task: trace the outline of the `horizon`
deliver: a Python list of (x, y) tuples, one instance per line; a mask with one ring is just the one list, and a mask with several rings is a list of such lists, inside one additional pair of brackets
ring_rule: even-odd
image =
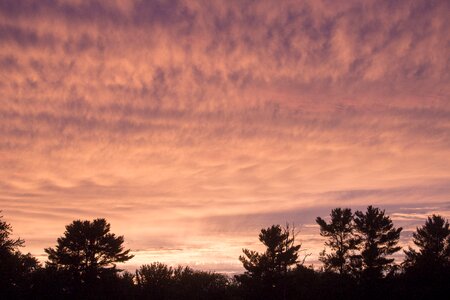
[[(252, 227), (254, 232), (253, 236), (248, 235), (239, 239), (234, 239), (231, 247), (227, 247), (218, 251), (219, 246), (207, 248), (191, 248), (187, 247), (173, 248), (156, 247), (152, 249), (129, 249), (134, 258), (117, 266), (125, 271), (135, 271), (143, 265), (160, 262), (172, 267), (183, 266), (188, 266), (196, 270), (200, 270), (221, 273), (230, 276), (242, 273), (244, 269), (238, 258), (242, 253), (242, 249), (247, 248), (260, 252), (264, 251), (264, 247), (258, 239), (258, 235), (262, 229), (275, 225), (282, 225), (288, 224), (295, 227), (296, 237), (296, 244), (301, 244), (299, 261), (305, 266), (318, 270), (323, 266), (319, 259), (319, 251), (325, 249), (325, 237), (320, 236), (319, 226), (314, 222), (310, 224), (297, 224), (293, 222), (277, 222), (278, 218), (272, 218), (273, 223), (268, 222), (263, 228), (256, 229), (254, 224), (261, 224), (255, 221)], [(440, 207), (436, 206), (408, 207), (400, 207), (397, 212), (390, 214), (391, 205), (387, 209), (380, 207), (392, 221), (396, 228), (403, 227), (398, 245), (403, 249), (391, 256), (399, 263), (404, 259), (403, 250), (407, 250), (408, 245), (417, 248), (412, 242), (412, 233), (416, 232), (417, 228), (423, 226), (425, 220), (433, 215), (439, 215), (449, 220), (448, 205)], [(49, 259), (43, 249), (38, 250), (30, 253), (43, 264)], [(222, 242), (223, 236), (219, 236), (215, 240), (201, 239), (201, 243), (210, 243), (217, 242), (221, 245), (230, 245), (229, 241)], [(61, 233), (54, 239), (54, 243), (44, 248), (55, 247), (56, 239), (64, 235), (65, 227), (75, 219), (63, 226)], [(315, 221), (314, 212), (321, 211), (316, 208), (300, 214), (312, 217)], [(26, 244), (23, 250), (27, 250), (27, 239), (16, 232), (13, 225), (13, 236), (24, 239)], [(330, 220), (331, 207), (326, 215), (321, 215), (326, 221)], [(366, 208), (361, 206), (351, 210), (354, 212), (359, 211), (365, 212)], [(123, 234), (114, 231), (115, 226), (111, 224), (112, 232), (118, 236)], [(296, 212), (288, 212), (282, 216), (295, 216)], [(129, 244), (125, 235), (125, 250)], [(205, 252), (208, 256), (198, 260)], [(9, 219), (2, 216), (5, 221)]]
[(173, 265), (188, 265), (198, 269), (229, 273), (244, 271), (238, 259), (242, 248), (262, 250), (257, 237), (260, 230), (274, 224), (294, 223), (300, 231), (298, 238), (303, 248), (312, 253), (304, 264), (315, 263), (324, 245), (314, 218), (328, 216), (335, 206), (363, 210), (370, 204), (385, 210), (397, 227), (403, 227), (400, 245), (407, 246), (413, 233), (432, 213), (450, 219), (450, 97), (448, 1), (282, 1), (233, 2), (187, 1), (23, 1), (0, 1), (0, 209), (5, 220), (12, 225), (14, 235), (25, 239), (24, 252), (30, 252), (41, 261), (45, 260), (44, 248), (53, 247), (67, 225), (76, 219), (106, 218), (115, 234), (124, 236), (126, 249), (131, 248), (135, 257), (121, 267), (130, 269), (156, 261)]

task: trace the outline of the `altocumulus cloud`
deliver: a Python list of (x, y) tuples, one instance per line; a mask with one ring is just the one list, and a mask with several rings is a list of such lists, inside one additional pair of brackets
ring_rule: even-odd
[[(371, 203), (386, 207), (402, 225), (414, 228), (428, 212), (448, 212), (450, 176), (450, 135), (448, 1), (237, 1), (227, 2), (193, 1), (18, 1), (0, 2), (0, 179), (0, 202), (3, 213), (21, 236), (28, 240), (28, 248), (38, 255), (62, 233), (64, 224), (76, 218), (106, 217), (112, 222), (114, 231), (124, 234), (131, 248), (139, 249), (135, 264), (148, 258), (176, 263), (185, 261), (228, 270), (238, 269), (236, 260), (242, 246), (254, 245), (259, 228), (276, 222), (293, 221), (304, 226), (304, 244), (315, 253), (321, 247), (314, 224), (315, 215), (326, 215), (332, 207), (346, 205), (359, 208)], [(421, 214), (406, 209), (425, 208)], [(426, 210), (431, 202), (436, 209)]]

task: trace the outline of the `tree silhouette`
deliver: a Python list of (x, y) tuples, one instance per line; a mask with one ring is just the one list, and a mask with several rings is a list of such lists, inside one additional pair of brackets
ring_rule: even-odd
[(228, 278), (221, 274), (207, 272), (194, 270), (189, 267), (185, 267), (179, 266), (175, 268), (170, 267), (162, 263), (157, 262), (149, 265), (142, 265), (136, 272), (137, 286), (139, 290), (140, 299), (150, 299), (154, 300), (165, 299), (183, 299), (187, 300), (192, 299), (230, 299), (229, 292), (230, 283)]
[(231, 286), (229, 280), (225, 275), (217, 273), (194, 270), (189, 267), (179, 266), (173, 269), (173, 281), (174, 283), (170, 299), (201, 300), (215, 299), (219, 300), (226, 299), (231, 299), (228, 288)]
[(447, 279), (450, 278), (450, 232), (449, 223), (442, 217), (438, 215), (433, 215), (428, 217), (424, 225), (418, 228), (413, 235), (413, 243), (416, 245), (417, 249), (410, 248), (405, 251), (405, 259), (402, 265), (405, 267), (404, 278), (409, 289), (416, 299), (436, 299), (440, 298), (444, 295), (450, 294), (450, 286)]
[(162, 263), (157, 262), (149, 265), (146, 264), (141, 266), (136, 272), (136, 277), (137, 285), (143, 298), (154, 299), (167, 299), (170, 289), (173, 284), (173, 278), (174, 272), (173, 268), (166, 265)]
[(124, 241), (123, 235), (116, 237), (114, 233), (110, 233), (110, 224), (104, 219), (96, 219), (91, 222), (77, 220), (66, 226), (66, 230), (63, 237), (58, 238), (56, 248), (49, 248), (45, 249), (49, 260), (46, 264), (50, 267), (54, 267), (59, 270), (69, 271), (75, 280), (79, 280), (84, 283), (93, 283), (98, 279), (103, 278), (109, 275), (114, 275), (120, 270), (116, 268), (116, 263), (126, 262), (134, 256), (129, 254), (130, 250), (124, 250), (122, 245)]
[(266, 246), (266, 251), (262, 253), (246, 249), (243, 249), (244, 256), (238, 257), (246, 270), (244, 275), (238, 278), (242, 284), (251, 285), (254, 290), (258, 289), (267, 297), (275, 299), (275, 295), (280, 296), (285, 292), (283, 282), (291, 266), (295, 265), (298, 261), (298, 252), (301, 246), (295, 244), (295, 228), (290, 229), (288, 224), (284, 229), (278, 225), (274, 225), (266, 229), (262, 229), (258, 239)]
[(389, 270), (393, 265), (394, 259), (386, 257), (399, 251), (401, 247), (397, 246), (402, 228), (394, 228), (392, 221), (388, 216), (385, 216), (385, 211), (368, 205), (367, 211), (364, 213), (360, 211), (356, 211), (354, 219), (358, 242), (362, 245), (360, 259), (361, 257), (362, 276), (367, 279), (374, 279), (381, 278), (384, 272)]
[(189, 267), (171, 267), (161, 263), (152, 263), (141, 266), (135, 273), (119, 272), (115, 264), (128, 261), (132, 256), (123, 246), (124, 238), (110, 233), (110, 226), (104, 218), (91, 221), (75, 221), (67, 226), (63, 236), (57, 239), (57, 247), (45, 249), (49, 257), (44, 269), (31, 254), (22, 254), (19, 250), (24, 244), (23, 239), (12, 237), (12, 226), (0, 219), (0, 299), (162, 299), (166, 300), (185, 299), (249, 300), (327, 299), (435, 299), (450, 294), (450, 226), (448, 221), (437, 215), (430, 216), (426, 221), (413, 235), (414, 247), (405, 251), (404, 272), (386, 272), (396, 266), (390, 255), (400, 250), (398, 243), (402, 228), (395, 228), (391, 220), (383, 210), (369, 206), (365, 212), (357, 211), (353, 216), (349, 208), (336, 208), (331, 211), (329, 222), (319, 217), (315, 220), (320, 226), (320, 234), (328, 239), (325, 244), (331, 251), (320, 258), (325, 263), (325, 269), (315, 270), (312, 266), (306, 267), (299, 260), (300, 245), (295, 242), (296, 235), (295, 228), (276, 225), (260, 230), (259, 239), (265, 248), (262, 252), (243, 249), (243, 255), (239, 257), (245, 269), (245, 273), (231, 277), (218, 273), (195, 270)]
[(19, 238), (15, 239), (11, 238), (12, 230), (12, 226), (4, 221), (0, 219), (0, 286), (1, 296), (8, 298), (19, 298), (26, 297), (26, 294), (30, 289), (32, 285), (32, 274), (40, 267), (38, 261), (30, 253), (26, 254), (22, 254), (19, 249), (19, 248), (24, 246), (24, 240)]
[(320, 259), (324, 264), (325, 270), (330, 271), (336, 271), (341, 274), (348, 274), (351, 270), (351, 260), (354, 254), (352, 251), (356, 250), (358, 245), (358, 240), (354, 238), (353, 231), (354, 233), (353, 215), (350, 208), (343, 209), (339, 208), (336, 208), (331, 211), (330, 215), (331, 219), (329, 224), (323, 219), (317, 216), (316, 221), (320, 228), (320, 235), (329, 239), (324, 244), (330, 248), (331, 248), (332, 253), (328, 254), (324, 250), (321, 254)]
[(448, 222), (442, 217), (438, 215), (433, 215), (428, 217), (425, 223), (421, 228), (417, 228), (417, 231), (413, 235), (413, 242), (419, 248), (416, 250), (410, 247), (409, 249), (404, 251), (406, 256), (404, 263), (405, 267), (430, 268), (434, 268), (440, 266), (450, 266), (450, 227)]
[[(12, 229), (11, 225), (0, 219), (0, 253), (11, 253), (18, 250), (20, 246), (21, 248), (24, 244), (24, 240), (20, 239), (21, 238), (13, 239), (9, 237), (12, 233)], [(0, 216), (1, 219), (4, 216)]]

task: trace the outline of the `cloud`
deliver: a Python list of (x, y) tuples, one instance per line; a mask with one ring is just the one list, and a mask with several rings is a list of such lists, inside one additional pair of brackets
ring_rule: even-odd
[[(0, 137), (0, 205), (16, 230), (25, 238), (37, 236), (27, 244), (37, 253), (62, 233), (64, 225), (76, 218), (107, 217), (120, 234), (125, 234), (132, 248), (151, 249), (167, 246), (184, 249), (193, 249), (191, 243), (182, 243), (190, 235), (194, 245), (209, 239), (206, 249), (219, 239), (207, 234), (208, 226), (214, 226), (213, 234), (232, 234), (238, 237), (227, 241), (235, 254), (263, 226), (286, 219), (307, 219), (304, 226), (313, 224), (313, 216), (340, 205), (363, 207), (370, 203), (386, 207), (393, 205), (427, 207), (426, 203), (436, 203), (439, 212), (449, 199), (450, 110), (448, 80), (448, 3), (444, 1), (282, 1), (197, 2), (187, 1), (19, 1), (0, 2)], [(393, 211), (395, 219), (412, 228), (429, 212)], [(310, 231), (307, 237), (321, 248)], [(192, 250), (189, 260), (199, 259)], [(219, 255), (215, 247), (210, 256)]]

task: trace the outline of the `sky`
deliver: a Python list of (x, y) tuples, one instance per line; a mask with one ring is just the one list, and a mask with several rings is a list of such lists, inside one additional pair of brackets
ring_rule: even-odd
[(117, 235), (125, 235), (125, 245), (136, 256), (125, 266), (129, 269), (155, 261), (223, 272), (238, 272), (243, 270), (238, 258), (242, 248), (262, 250), (258, 240), (259, 229), (275, 224), (295, 223), (303, 254), (310, 254), (305, 263), (315, 264), (324, 242), (315, 223), (316, 216), (326, 217), (335, 206), (363, 210), (371, 204), (386, 210), (396, 225), (403, 227), (402, 246), (410, 242), (412, 232), (433, 212), (450, 218), (450, 32), (450, 1), (417, 0), (413, 1), (353, 0), (275, 1), (162, 1), (0, 0), (0, 207), (3, 217), (26, 242), (25, 252), (30, 252), (45, 262), (44, 248), (53, 247), (67, 224), (76, 219), (106, 218)]

